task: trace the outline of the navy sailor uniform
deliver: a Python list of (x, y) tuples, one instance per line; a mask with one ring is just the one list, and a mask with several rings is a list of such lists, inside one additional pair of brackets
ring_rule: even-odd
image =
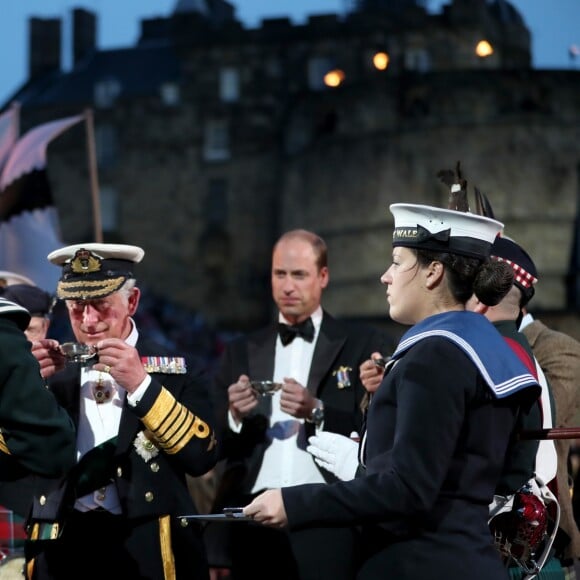
[(409, 330), (402, 338), (381, 385), (374, 395), (368, 410), (364, 455), (366, 474), (351, 481), (325, 485), (298, 486), (281, 490), (291, 529), (311, 525), (361, 525), (365, 552), (357, 578), (363, 580), (387, 576), (401, 580), (428, 578), (432, 580), (488, 580), (508, 577), (493, 542), (488, 525), (488, 508), (503, 469), (504, 460), (517, 425), (520, 408), (531, 406), (539, 395), (539, 386), (491, 324), (482, 315), (466, 312), (450, 312), (429, 317)]

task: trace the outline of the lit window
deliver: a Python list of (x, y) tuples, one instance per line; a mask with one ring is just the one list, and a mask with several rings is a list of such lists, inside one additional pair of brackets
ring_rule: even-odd
[(475, 51), (477, 55), (482, 58), (485, 58), (492, 55), (494, 51), (492, 45), (486, 40), (481, 40), (477, 45)]

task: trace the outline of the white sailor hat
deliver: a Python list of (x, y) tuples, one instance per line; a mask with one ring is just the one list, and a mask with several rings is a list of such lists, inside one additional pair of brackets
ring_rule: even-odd
[(490, 256), (491, 247), (497, 235), (503, 231), (503, 224), (496, 220), (467, 212), (439, 208), (423, 205), (398, 203), (390, 205), (390, 210), (394, 217), (393, 246), (398, 246), (457, 254), (469, 257), (484, 259)]
[(23, 284), (33, 286), (35, 285), (33, 281), (25, 276), (11, 271), (0, 271), (0, 287), (10, 286), (16, 284)]
[(26, 330), (29, 324), (31, 318), (29, 312), (21, 306), (4, 298), (0, 297), (0, 317), (8, 318), (14, 321), (22, 331)]
[(83, 300), (101, 298), (109, 295), (119, 290), (126, 280), (135, 278), (134, 272), (135, 264), (141, 261), (144, 255), (144, 250), (137, 246), (119, 244), (97, 243), (87, 243), (68, 246), (51, 252), (47, 257), (50, 262), (63, 268), (61, 277), (57, 287), (57, 297), (67, 300)]

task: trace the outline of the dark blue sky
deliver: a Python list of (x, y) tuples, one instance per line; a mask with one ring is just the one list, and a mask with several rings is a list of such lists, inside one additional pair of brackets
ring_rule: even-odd
[[(128, 46), (136, 41), (140, 18), (167, 15), (174, 9), (177, 0), (1, 0), (2, 12), (0, 19), (0, 48), (3, 55), (0, 79), (0, 104), (26, 80), (28, 55), (28, 17), (33, 16), (62, 16), (66, 23), (72, 8), (80, 6), (96, 11), (99, 16), (99, 27), (98, 42), (100, 48)], [(573, 64), (567, 51), (570, 45), (580, 45), (580, 0), (510, 0), (520, 11), (533, 35), (533, 63), (536, 68), (580, 68), (580, 55)], [(231, 0), (237, 8), (237, 16), (248, 26), (257, 26), (262, 18), (287, 16), (297, 23), (304, 22), (309, 14), (336, 12), (343, 13), (352, 0)], [(437, 13), (446, 0), (428, 0), (428, 8)], [(65, 26), (63, 31), (65, 47), (70, 43), (69, 27)]]

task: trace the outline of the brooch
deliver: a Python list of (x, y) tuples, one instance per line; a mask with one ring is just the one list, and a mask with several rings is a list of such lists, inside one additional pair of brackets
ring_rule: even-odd
[(148, 436), (145, 431), (140, 431), (137, 435), (133, 443), (134, 446), (139, 456), (143, 458), (147, 462), (156, 457), (159, 453), (159, 448), (155, 444)]
[(338, 369), (333, 372), (333, 376), (337, 376), (337, 388), (342, 389), (347, 388), (351, 386), (350, 376), (349, 375), (349, 371), (353, 371), (351, 367), (344, 366), (340, 366)]
[(109, 380), (104, 381), (102, 374), (99, 372), (98, 380), (97, 381), (93, 388), (93, 396), (96, 404), (101, 404), (106, 403), (112, 400), (113, 395), (113, 391), (112, 382)]

